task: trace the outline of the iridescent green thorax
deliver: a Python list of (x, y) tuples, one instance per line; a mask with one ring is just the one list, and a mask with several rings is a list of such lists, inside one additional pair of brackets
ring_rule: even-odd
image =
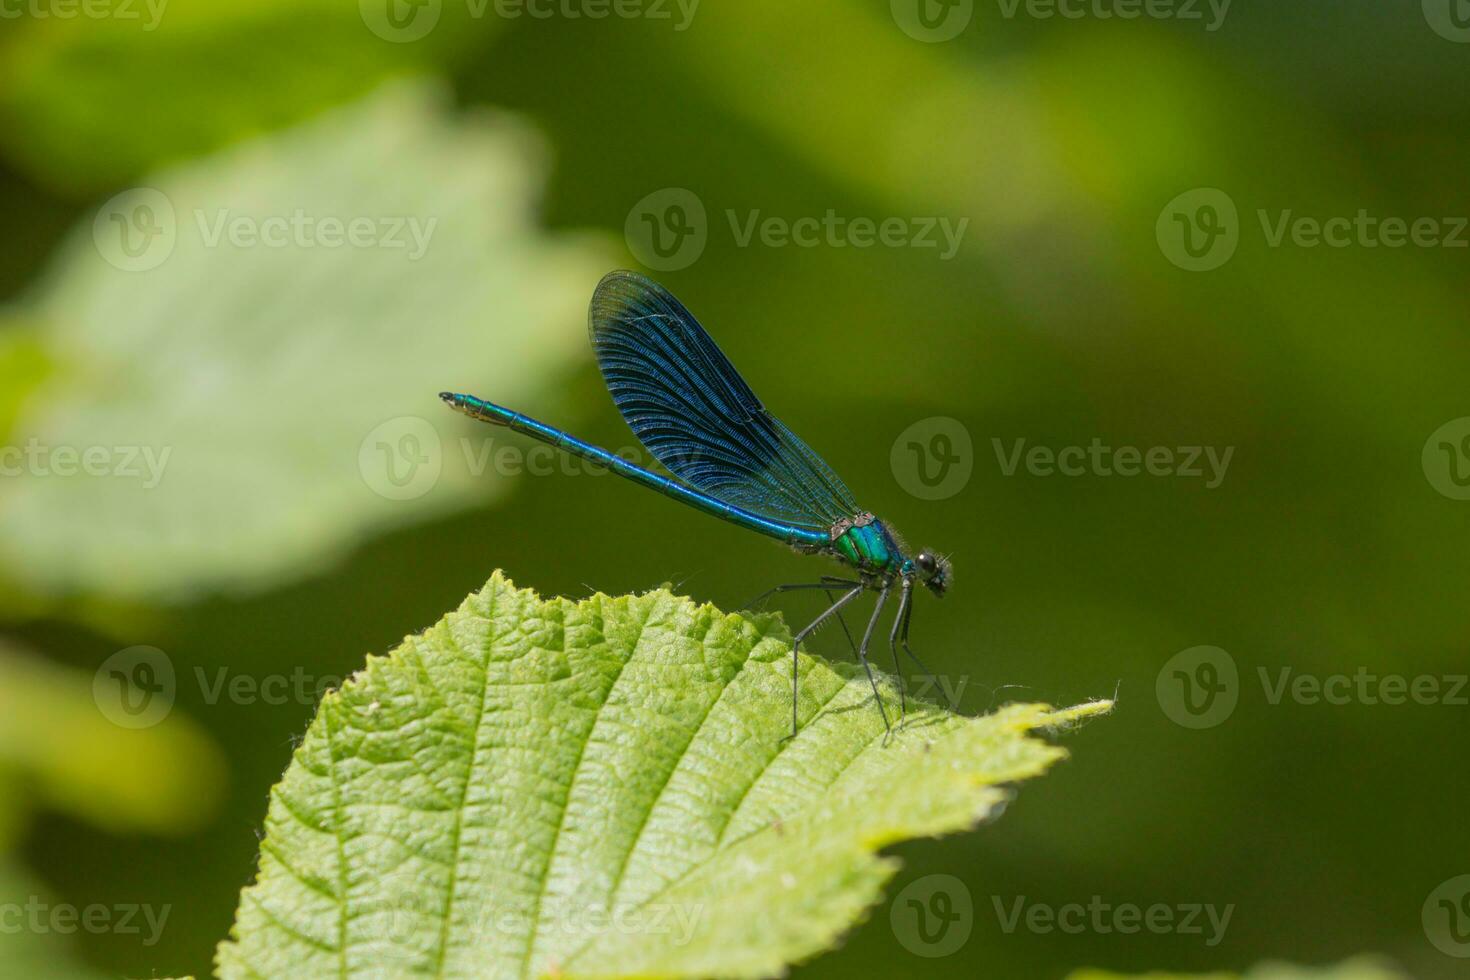
[(832, 548), (842, 559), (859, 568), (880, 571), (896, 569), (903, 563), (903, 556), (896, 542), (882, 523), (870, 514), (865, 513), (837, 522), (831, 530)]

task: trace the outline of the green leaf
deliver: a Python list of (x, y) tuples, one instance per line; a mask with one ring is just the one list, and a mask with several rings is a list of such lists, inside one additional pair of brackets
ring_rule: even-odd
[(0, 321), (0, 441), (8, 438), (25, 397), (44, 380), (49, 368), (43, 347), (27, 324), (18, 322)]
[(0, 646), (0, 786), (0, 851), (7, 843), (6, 823), (16, 829), (32, 802), (66, 812), (114, 832), (185, 833), (196, 829), (213, 814), (224, 783), (224, 762), (214, 742), (194, 723), (176, 711), (143, 728), (123, 728), (108, 718), (97, 701), (94, 676)]
[(293, 124), (321, 109), (362, 96), (391, 74), (443, 66), (474, 41), (499, 29), (502, 17), (473, 17), (464, 5), (436, 3), (421, 16), (437, 18), (433, 30), (413, 43), (395, 43), (375, 33), (366, 22), (391, 0), (295, 0), (194, 0), (188, 4), (158, 0), (93, 0), (89, 11), (106, 10), (111, 16), (39, 17), (9, 22), (0, 38), (0, 151), (39, 182), (68, 191), (91, 190), (130, 181), (156, 167), (214, 150), (237, 139)]
[[(585, 307), (592, 285), (615, 259), (602, 240), (547, 235), (536, 226), (536, 198), (546, 165), (533, 133), (503, 116), (452, 114), (436, 85), (400, 84), (287, 132), (150, 179), (151, 187), (108, 205), (76, 230), (22, 316), (45, 353), (49, 377), (28, 396), (10, 435), (0, 493), (0, 576), (41, 595), (99, 595), (123, 601), (178, 601), (209, 590), (251, 591), (330, 565), (370, 532), (463, 508), (508, 486), (478, 454), (483, 442), (458, 444), (461, 423), (435, 396), (459, 384), (517, 404), (554, 384), (586, 356)], [(343, 226), (356, 221), (365, 231), (356, 245), (343, 237)], [(96, 454), (92, 474), (78, 465), (88, 452)]]
[(1278, 962), (1266, 962), (1258, 965), (1244, 974), (1221, 972), (1206, 974), (1188, 974), (1157, 972), (1145, 974), (1125, 974), (1093, 969), (1076, 971), (1069, 975), (1068, 980), (1408, 980), (1408, 976), (1396, 967), (1375, 957), (1364, 956), (1354, 958), (1340, 964), (1320, 967), (1307, 967)]
[(1013, 705), (980, 719), (958, 718), (929, 705), (910, 705), (908, 725), (888, 741), (860, 668), (801, 657), (800, 737), (789, 739), (791, 639), (778, 617), (746, 618), (661, 591), (639, 596), (544, 600), (497, 575), (432, 628), (369, 663), (324, 702), (270, 803), (257, 880), (243, 891), (232, 936), (217, 951), (220, 975), (675, 976), (765, 976), (828, 948), (874, 904), (898, 863), (874, 852), (897, 841), (970, 829), (1007, 799), (1005, 784), (1037, 775), (1066, 753), (1030, 732), (1067, 726), (1111, 708), (1101, 701), (1058, 712), (1038, 703)]

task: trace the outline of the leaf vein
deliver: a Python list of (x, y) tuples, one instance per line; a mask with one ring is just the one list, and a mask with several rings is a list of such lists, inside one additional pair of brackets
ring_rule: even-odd
[[(448, 861), (450, 876), (446, 889), (445, 904), (441, 920), (434, 975), (442, 978), (447, 953), (449, 930), (458, 885), (465, 803), (479, 757), (485, 704), (490, 690), (489, 677), (489, 664), (498, 635), (493, 615), (496, 596), (492, 595), (486, 604), (487, 633), (484, 639), (483, 662), (468, 654), (450, 629), (444, 630), (448, 645), (465, 655), (464, 659), (481, 670), (481, 695), (472, 728), (470, 757), (466, 765), (457, 803), (452, 808), (455, 816), (450, 854)], [(443, 701), (446, 711), (450, 710), (447, 701)], [(493, 590), (485, 589), (482, 595)]]
[[(541, 879), (541, 885), (529, 919), (530, 925), (522, 971), (523, 976), (529, 976), (539, 928), (541, 911), (551, 878), (551, 871), (556, 857), (558, 844), (565, 826), (568, 806), (596, 727), (641, 643), (653, 611), (653, 603), (650, 601), (638, 626), (638, 631), (629, 647), (628, 655), (619, 666), (602, 701), (598, 706), (587, 735), (579, 748), (561, 804), (557, 825), (549, 848)], [(605, 619), (601, 625), (601, 634), (605, 640), (607, 633)]]

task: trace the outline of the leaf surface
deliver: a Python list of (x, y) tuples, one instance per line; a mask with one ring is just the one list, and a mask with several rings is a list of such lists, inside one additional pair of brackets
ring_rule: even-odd
[(232, 936), (217, 953), (222, 976), (765, 976), (832, 946), (880, 897), (898, 862), (875, 852), (897, 841), (964, 830), (993, 813), (1009, 796), (1004, 785), (1037, 775), (1065, 754), (1033, 731), (1062, 727), (1110, 709), (1106, 701), (1061, 711), (1037, 704), (1014, 704), (982, 718), (960, 718), (929, 705), (910, 705), (908, 725), (888, 740), (860, 669), (801, 657), (800, 736), (789, 736), (791, 640), (779, 618), (729, 615), (662, 590), (639, 596), (543, 600), (497, 576), (432, 628), (369, 664), (324, 701), (292, 763), (272, 794), (257, 881), (243, 891)]
[(215, 591), (250, 592), (330, 565), (370, 532), (427, 519), (489, 498), (509, 484), (493, 464), (488, 426), (470, 432), (435, 397), (446, 386), (487, 392), (516, 405), (551, 387), (586, 357), (586, 300), (614, 254), (601, 240), (545, 234), (534, 215), (544, 162), (532, 132), (503, 116), (451, 114), (436, 86), (404, 82), (304, 125), (167, 173), (105, 205), (64, 246), (39, 292), (14, 317), (40, 355), (11, 359), (46, 371), (13, 414), (0, 497), (0, 577), (41, 596), (102, 596), (125, 602), (174, 602)]

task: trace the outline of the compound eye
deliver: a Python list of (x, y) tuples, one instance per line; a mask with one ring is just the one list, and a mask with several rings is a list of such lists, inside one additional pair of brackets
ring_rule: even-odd
[(928, 551), (918, 553), (915, 562), (919, 569), (926, 574), (932, 574), (936, 571), (937, 565), (935, 558)]

